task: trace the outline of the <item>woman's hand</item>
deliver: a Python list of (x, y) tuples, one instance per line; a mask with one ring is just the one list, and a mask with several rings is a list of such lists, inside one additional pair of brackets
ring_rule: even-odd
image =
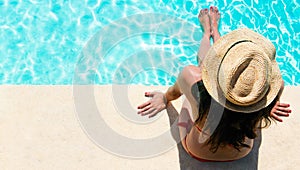
[(164, 94), (165, 93), (159, 92), (145, 92), (145, 96), (147, 97), (151, 97), (152, 98), (148, 101), (144, 103), (137, 107), (141, 110), (138, 111), (138, 114), (143, 115), (141, 116), (149, 115), (149, 119), (150, 118), (154, 116), (161, 111), (166, 108), (167, 104), (167, 100)]
[(275, 105), (272, 109), (270, 115), (272, 117), (276, 120), (280, 122), (284, 121), (279, 117), (288, 117), (291, 112), (290, 108), (289, 110), (290, 105), (285, 103), (280, 103), (278, 100)]

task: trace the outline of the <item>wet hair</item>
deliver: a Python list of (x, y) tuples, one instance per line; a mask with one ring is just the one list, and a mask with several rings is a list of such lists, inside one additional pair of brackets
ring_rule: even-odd
[[(211, 152), (215, 153), (221, 145), (222, 146), (230, 145), (239, 151), (244, 147), (251, 148), (245, 143), (245, 137), (248, 137), (249, 139), (253, 139), (257, 136), (256, 131), (259, 128), (267, 127), (271, 124), (270, 113), (271, 110), (274, 106), (277, 100), (275, 99), (269, 106), (258, 111), (251, 113), (245, 113), (237, 112), (224, 108), (223, 114), (219, 123), (213, 133), (207, 141), (207, 144), (211, 146), (210, 149)], [(207, 115), (209, 111), (210, 107), (212, 103), (220, 106), (222, 106), (215, 101), (211, 97), (204, 86), (203, 82), (200, 81), (192, 87), (192, 93), (198, 102), (199, 106), (199, 115), (195, 123), (196, 124), (200, 123)]]

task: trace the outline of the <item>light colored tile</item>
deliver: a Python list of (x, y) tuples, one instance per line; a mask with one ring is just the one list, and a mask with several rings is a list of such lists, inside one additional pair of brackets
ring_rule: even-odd
[[(1, 169), (121, 169), (186, 169), (191, 168), (216, 169), (250, 167), (258, 167), (258, 169), (299, 169), (300, 165), (300, 146), (298, 143), (300, 136), (297, 130), (300, 129), (300, 118), (298, 105), (300, 99), (299, 95), (300, 87), (286, 87), (281, 100), (291, 104), (293, 112), (289, 118), (284, 119), (283, 123), (272, 124), (271, 127), (262, 130), (262, 134), (260, 147), (257, 147), (258, 157), (256, 152), (246, 158), (241, 160), (229, 163), (200, 163), (192, 159), (182, 150), (181, 146), (174, 145), (169, 151), (159, 154), (157, 156), (145, 159), (136, 159), (120, 157), (105, 151), (97, 146), (86, 134), (82, 128), (75, 111), (74, 96), (72, 86), (0, 86), (0, 161)], [(123, 96), (125, 101), (127, 95), (130, 106), (134, 111), (139, 103), (147, 100), (143, 95), (145, 91), (158, 90), (166, 91), (167, 87), (156, 87), (134, 86), (132, 85), (120, 94), (116, 93), (116, 87), (108, 86), (94, 86), (94, 100), (101, 115), (105, 121), (112, 129), (120, 134), (129, 138), (140, 139), (149, 139), (154, 138), (164, 132), (168, 131), (170, 127), (169, 117), (165, 111), (149, 122), (143, 124), (130, 121), (122, 115), (120, 108), (123, 104), (113, 98)], [(179, 111), (182, 98), (174, 103), (175, 109)], [(139, 117), (132, 117), (135, 119)]]

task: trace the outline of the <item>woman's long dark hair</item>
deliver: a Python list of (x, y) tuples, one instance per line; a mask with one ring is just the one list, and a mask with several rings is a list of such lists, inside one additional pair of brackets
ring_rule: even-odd
[[(268, 127), (271, 123), (269, 117), (271, 109), (272, 109), (276, 102), (276, 98), (269, 106), (259, 111), (251, 113), (246, 113), (248, 114), (232, 111), (225, 108), (223, 114), (219, 123), (215, 130), (206, 143), (211, 145), (210, 151), (214, 153), (217, 151), (220, 146), (224, 146), (229, 145), (233, 146), (234, 148), (240, 151), (241, 148), (246, 147), (251, 148), (246, 144), (244, 144), (246, 136), (250, 139), (254, 139), (257, 135), (256, 132), (257, 128)], [(200, 123), (204, 117), (208, 114), (211, 102), (218, 103), (213, 100), (207, 91), (202, 81), (200, 81), (192, 87), (192, 93), (199, 102), (199, 115), (195, 123), (196, 124)], [(264, 126), (258, 126), (261, 121), (264, 121)]]

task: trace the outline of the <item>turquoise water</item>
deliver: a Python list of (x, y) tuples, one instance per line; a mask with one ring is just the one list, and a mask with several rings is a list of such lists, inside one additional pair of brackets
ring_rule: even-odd
[[(195, 1), (157, 0), (148, 1), (120, 0), (112, 1), (108, 0), (96, 1), (88, 0), (82, 1), (78, 0), (42, 1), (33, 0), (29, 1), (25, 0), (0, 0), (0, 84), (23, 84), (68, 85), (74, 83), (88, 83), (105, 84), (116, 83), (125, 84), (168, 85), (173, 84), (178, 73), (185, 65), (196, 64), (196, 53), (202, 33), (198, 23), (197, 15), (200, 9), (212, 5), (217, 6), (221, 12), (220, 31), (222, 35), (240, 27), (248, 27), (262, 34), (270, 39), (277, 49), (277, 58), (285, 83), (289, 85), (300, 85), (300, 37), (299, 28), (300, 4), (296, 0), (286, 1), (281, 0), (264, 2), (231, 0), (215, 2), (211, 0), (204, 2)], [(93, 49), (88, 53), (95, 58), (91, 60), (81, 53), (86, 49)], [(102, 48), (106, 48), (106, 53), (97, 53)], [(172, 22), (164, 23), (164, 19), (168, 19), (168, 15)], [(120, 39), (120, 32), (127, 36)], [(131, 18), (135, 18), (126, 22), (125, 18)], [(113, 25), (118, 22), (124, 25)], [(109, 46), (111, 40), (116, 40)], [(158, 17), (151, 17), (158, 13)], [(178, 21), (183, 22), (182, 26)], [(144, 19), (148, 17), (149, 21)]]

